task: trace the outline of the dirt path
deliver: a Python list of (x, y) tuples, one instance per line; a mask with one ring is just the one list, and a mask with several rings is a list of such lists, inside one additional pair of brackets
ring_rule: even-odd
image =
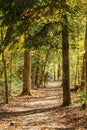
[[(62, 101), (62, 89), (63, 88), (59, 87), (61, 83), (60, 83), (54, 82), (56, 83), (49, 83), (46, 88), (40, 88), (37, 90), (32, 90), (33, 97), (26, 96), (20, 97), (11, 97), (10, 100), (10, 104), (8, 105), (3, 105), (1, 108), (3, 112), (3, 114), (0, 114), (0, 130), (64, 130), (87, 130), (87, 110), (82, 111), (78, 108), (80, 107), (75, 107), (69, 106), (71, 107), (60, 108), (59, 106), (61, 105)], [(72, 99), (75, 100), (76, 94), (74, 93), (72, 93)]]

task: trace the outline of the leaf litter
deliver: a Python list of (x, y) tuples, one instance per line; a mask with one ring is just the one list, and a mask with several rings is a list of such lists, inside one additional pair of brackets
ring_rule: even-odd
[[(56, 83), (49, 83), (46, 88), (39, 88), (38, 90), (34, 89), (32, 91), (33, 96), (11, 96), (10, 99), (10, 103), (7, 105), (3, 104), (5, 103), (0, 103), (0, 130), (87, 130), (87, 109), (83, 110), (81, 110), (79, 106), (76, 106), (73, 104), (70, 106), (62, 108), (60, 108), (60, 106), (62, 103), (62, 87), (61, 87)], [(77, 96), (78, 95), (74, 92), (71, 92), (71, 95), (73, 102), (76, 100)]]

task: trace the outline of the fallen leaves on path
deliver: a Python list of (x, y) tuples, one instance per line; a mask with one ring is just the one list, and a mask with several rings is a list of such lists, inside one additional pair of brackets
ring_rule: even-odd
[[(58, 85), (49, 84), (52, 85), (45, 88), (40, 88), (37, 90), (32, 90), (33, 95), (32, 97), (26, 96), (10, 97), (10, 104), (6, 105), (2, 103), (0, 105), (0, 130), (87, 130), (87, 109), (82, 111), (81, 110), (78, 106), (71, 106), (63, 108), (58, 107), (61, 105), (62, 101), (62, 88), (57, 86)], [(71, 93), (73, 101), (76, 100), (76, 94), (73, 92)], [(2, 113), (4, 114), (1, 114)]]

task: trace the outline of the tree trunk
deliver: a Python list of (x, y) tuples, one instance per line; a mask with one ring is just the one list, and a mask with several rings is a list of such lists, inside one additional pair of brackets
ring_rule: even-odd
[(42, 68), (41, 75), (40, 79), (39, 86), (42, 85), (45, 87), (45, 81), (44, 83), (45, 77), (45, 73), (46, 67), (48, 60), (50, 50), (50, 48), (47, 52), (44, 63), (43, 64), (41, 67)]
[(77, 61), (76, 66), (75, 79), (75, 84), (74, 82), (75, 85), (79, 84), (80, 80), (79, 73), (79, 55), (77, 55)]
[(54, 81), (56, 81), (56, 71), (55, 62), (53, 66), (54, 70)]
[(5, 85), (5, 96), (6, 100), (5, 103), (8, 104), (9, 102), (9, 98), (8, 100), (9, 94), (8, 93), (8, 89), (7, 76), (6, 66), (6, 62), (4, 56), (4, 50), (2, 53), (2, 58), (4, 69), (4, 73)]
[(58, 81), (60, 80), (61, 74), (61, 70), (60, 63), (58, 63), (57, 77)]
[(39, 72), (40, 74), (39, 69), (40, 68), (39, 63), (37, 63), (35, 75), (35, 86), (38, 87), (39, 85)]
[(83, 56), (83, 62), (82, 75), (81, 87), (82, 89), (86, 89), (87, 92), (87, 16), (86, 18), (86, 25), (85, 38), (84, 48), (85, 52)]
[(24, 55), (24, 64), (23, 77), (23, 86), (22, 95), (28, 95), (26, 94), (31, 95), (31, 56), (29, 52), (30, 51), (25, 50)]
[[(62, 106), (67, 106), (71, 104), (70, 91), (70, 85), (69, 70), (69, 47), (68, 32), (68, 21), (67, 14), (63, 14), (65, 15), (62, 15), (62, 21), (63, 19), (62, 28), (62, 63), (63, 67), (62, 65), (63, 69), (62, 67), (63, 71), (62, 69), (63, 73), (62, 71), (62, 76), (63, 84), (62, 82), (63, 88), (63, 102)], [(65, 5), (65, 0), (64, 3)]]
[(9, 64), (9, 95), (11, 92), (11, 88), (12, 76), (12, 54), (10, 55)]
[[(8, 104), (9, 102), (9, 96), (8, 91), (8, 87), (7, 74), (6, 65), (6, 61), (4, 55), (4, 48), (2, 51), (2, 59), (4, 71), (4, 75), (5, 85), (5, 100), (6, 98), (5, 103)], [(1, 44), (3, 44), (3, 32), (1, 28)]]
[(85, 59), (85, 54), (83, 54), (83, 60), (82, 71), (81, 84), (81, 89), (83, 89), (85, 85), (85, 61), (84, 63)]

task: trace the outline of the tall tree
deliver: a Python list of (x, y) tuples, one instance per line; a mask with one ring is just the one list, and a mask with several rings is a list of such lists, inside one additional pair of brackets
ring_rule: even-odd
[[(5, 85), (5, 100), (6, 98), (5, 103), (7, 103), (8, 105), (9, 101), (8, 96), (9, 98), (8, 91), (8, 87), (7, 74), (6, 62), (4, 54), (4, 50), (2, 51), (1, 49), (2, 55), (2, 59), (4, 71), (4, 75)], [(2, 28), (1, 29), (1, 45), (3, 45), (4, 39)]]
[(83, 63), (82, 76), (81, 88), (84, 89), (84, 85), (87, 91), (87, 15), (86, 17), (86, 25), (85, 36), (84, 49), (85, 52), (83, 56)]
[(24, 53), (24, 64), (23, 77), (23, 88), (21, 96), (22, 95), (27, 95), (25, 94), (31, 95), (31, 56), (29, 51), (27, 50), (25, 50)]
[[(62, 64), (63, 64), (62, 68), (63, 66), (62, 71), (63, 69), (62, 76), (62, 80), (63, 84), (62, 82), (63, 88), (63, 102), (62, 106), (67, 106), (71, 104), (70, 91), (70, 84), (69, 73), (70, 75), (69, 68), (69, 46), (68, 31), (68, 18), (66, 13), (64, 10), (64, 13), (62, 15)], [(66, 0), (64, 0), (61, 2), (61, 6), (64, 7), (65, 7)]]

